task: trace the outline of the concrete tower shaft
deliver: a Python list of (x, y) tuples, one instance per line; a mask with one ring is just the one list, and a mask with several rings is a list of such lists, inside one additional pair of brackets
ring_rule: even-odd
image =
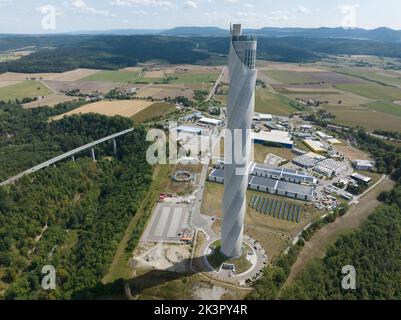
[[(243, 227), (246, 204), (246, 192), (248, 185), (249, 160), (251, 147), (251, 137), (250, 132), (254, 109), (255, 94), (254, 93), (257, 75), (255, 67), (257, 41), (249, 36), (243, 36), (241, 30), (241, 25), (233, 25), (231, 32), (231, 39), (229, 59), (229, 71), (230, 85), (227, 108), (227, 126), (228, 132), (225, 139), (224, 194), (223, 199), (223, 209), (224, 215), (222, 227), (222, 245), (221, 249), (223, 254), (228, 257), (236, 257), (242, 255)], [(235, 155), (241, 151), (242, 158), (238, 159)]]

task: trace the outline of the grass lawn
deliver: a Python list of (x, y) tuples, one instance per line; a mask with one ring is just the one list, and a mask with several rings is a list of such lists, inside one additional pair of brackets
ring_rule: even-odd
[[(285, 234), (294, 236), (305, 226), (310, 222), (320, 216), (322, 212), (317, 210), (313, 206), (306, 202), (300, 201), (293, 199), (250, 190), (247, 191), (246, 215), (245, 222), (246, 226), (265, 228)], [(275, 218), (271, 216), (259, 213), (248, 205), (253, 195), (258, 195), (270, 199), (276, 199), (291, 204), (295, 204), (301, 207), (303, 212), (302, 214), (300, 223), (290, 222), (286, 220)], [(205, 185), (205, 190), (201, 210), (202, 214), (210, 216), (215, 216), (219, 218), (223, 218), (222, 207), (222, 201), (225, 185), (211, 182), (207, 182)]]
[(83, 81), (100, 81), (119, 82), (132, 82), (136, 81), (139, 75), (139, 72), (123, 71), (114, 71), (109, 70), (105, 71), (102, 71), (81, 79)]
[(249, 236), (253, 239), (258, 241), (264, 248), (268, 255), (268, 261), (269, 265), (273, 265), (275, 262), (277, 257), (288, 247), (290, 243), (292, 238), (287, 236), (282, 235), (262, 229), (253, 227), (246, 226), (244, 229), (245, 234)]
[(347, 91), (363, 96), (373, 99), (380, 100), (387, 100), (392, 101), (397, 100), (401, 100), (401, 91), (400, 89), (388, 86), (384, 86), (379, 84), (371, 83), (364, 83), (360, 84), (338, 84), (337, 87), (342, 90)]
[(336, 116), (336, 123), (352, 127), (359, 126), (363, 127), (368, 130), (381, 129), (392, 131), (396, 131), (401, 132), (401, 117), (397, 117), (383, 112), (375, 112), (371, 110), (367, 109), (358, 110), (354, 110), (350, 108), (349, 110), (330, 110), (330, 112)]
[(280, 70), (267, 70), (269, 71), (264, 71), (265, 74), (270, 77), (282, 83), (289, 84), (296, 84), (311, 83), (315, 83), (318, 81), (317, 80), (311, 77), (308, 73), (292, 71)]
[(166, 79), (162, 78), (147, 78), (142, 76), (138, 79), (135, 79), (135, 82), (138, 83), (148, 83), (146, 84), (153, 83), (164, 83), (162, 82)]
[[(160, 83), (181, 84), (187, 84), (192, 85), (201, 84), (205, 84), (216, 81), (220, 73), (180, 73), (178, 74), (171, 74), (167, 77), (161, 78), (147, 78), (142, 76), (135, 82), (140, 83)], [(201, 89), (197, 87), (193, 89)], [(169, 81), (168, 78), (172, 78)]]
[(363, 69), (362, 70), (358, 68), (342, 68), (338, 70), (348, 75), (361, 78), (365, 80), (370, 81), (385, 83), (391, 85), (400, 86), (401, 84), (401, 75), (394, 73), (396, 74), (390, 72), (392, 71), (385, 70), (381, 71), (382, 72), (376, 70), (372, 71)]
[[(371, 103), (363, 105), (363, 106), (373, 110), (386, 113), (395, 116), (401, 117), (401, 105), (386, 101), (376, 101)], [(401, 125), (401, 118), (400, 120), (400, 127)]]
[(137, 122), (144, 122), (151, 119), (165, 115), (165, 114), (175, 110), (175, 106), (167, 103), (154, 103), (154, 104), (136, 114), (132, 117), (133, 120)]
[(228, 96), (229, 95), (215, 95), (214, 98), (215, 99), (219, 101), (225, 105), (227, 104)]
[(50, 90), (42, 84), (36, 81), (28, 80), (17, 84), (0, 88), (0, 99), (5, 101), (25, 98), (28, 97), (33, 98), (39, 96), (46, 96), (51, 94)]
[(245, 272), (253, 265), (246, 259), (247, 253), (250, 249), (247, 245), (243, 244), (243, 253), (241, 257), (232, 259), (227, 258), (221, 251), (221, 246), (220, 241), (216, 241), (216, 242), (210, 246), (214, 249), (213, 253), (209, 256), (207, 258), (211, 266), (217, 270), (220, 268), (223, 263), (234, 264), (236, 268), (236, 273), (239, 274)]
[[(260, 144), (252, 144), (251, 151), (251, 156), (253, 153), (253, 161), (260, 163), (263, 163), (269, 153), (272, 153), (280, 157), (284, 158), (288, 160), (293, 160), (291, 159), (295, 158), (295, 154), (290, 151), (292, 150), (289, 149), (277, 147), (273, 147), (267, 146)], [(224, 139), (221, 139), (219, 148), (216, 148), (213, 153), (214, 156), (219, 157), (224, 157)]]
[(297, 110), (289, 104), (289, 100), (285, 98), (273, 93), (266, 89), (257, 89), (255, 97), (255, 112), (267, 113), (282, 116), (288, 116), (293, 112)]
[(177, 79), (171, 80), (170, 83), (204, 83), (215, 82), (217, 79), (220, 73), (216, 72), (218, 73), (192, 73), (174, 74), (169, 77), (175, 78), (179, 78)]

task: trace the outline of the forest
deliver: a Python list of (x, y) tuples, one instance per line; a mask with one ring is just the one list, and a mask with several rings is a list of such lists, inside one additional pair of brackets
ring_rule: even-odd
[[(107, 272), (117, 247), (129, 223), (139, 207), (152, 179), (152, 168), (146, 163), (146, 153), (147, 145), (144, 127), (135, 126), (135, 131), (118, 139), (118, 155), (114, 157), (111, 143), (105, 143), (98, 146), (96, 150), (98, 161), (93, 162), (87, 153), (79, 154), (76, 158), (76, 162), (66, 161), (24, 177), (15, 184), (0, 188), (0, 294), (6, 299), (79, 299), (94, 298), (94, 288), (98, 287)], [(48, 122), (48, 115), (56, 112), (42, 107), (31, 111), (23, 110), (20, 106), (3, 104), (1, 115), (6, 119), (0, 132), (2, 137), (0, 150), (14, 145), (35, 145), (36, 151), (28, 150), (28, 154), (38, 153), (38, 157), (46, 157), (48, 148), (53, 152), (68, 150), (84, 143), (134, 126), (131, 120), (120, 117), (108, 117), (92, 114), (68, 117), (58, 121)], [(48, 292), (41, 289), (42, 269), (46, 265), (53, 265), (57, 273), (57, 283), (56, 290)], [(11, 170), (25, 165), (32, 160), (26, 159), (24, 163), (9, 165), (5, 170)], [(1, 152), (2, 165), (5, 158)], [(16, 118), (12, 122), (12, 113)]]
[[(70, 102), (62, 103), (52, 108), (48, 107), (25, 109), (20, 105), (12, 103), (0, 102), (0, 180), (2, 181), (22, 171), (53, 157), (108, 135), (118, 132), (117, 128), (128, 128), (132, 125), (128, 119), (116, 117), (114, 118), (106, 118), (99, 115), (84, 115), (81, 117), (69, 117), (59, 121), (49, 122), (48, 118), (68, 111), (79, 107), (83, 102), (75, 102)], [(102, 154), (102, 149), (96, 149), (96, 152)], [(93, 122), (93, 125), (87, 126), (88, 122)]]
[[(202, 62), (211, 57), (211, 53), (228, 54), (229, 46), (229, 37), (187, 37), (152, 35), (57, 35), (35, 36), (10, 36), (0, 37), (0, 51), (22, 49), (31, 50), (35, 52), (18, 60), (0, 63), (0, 73), (9, 71), (14, 72), (34, 73), (39, 72), (62, 72), (79, 68), (106, 69), (115, 70), (151, 60), (156, 59), (175, 64), (192, 63)], [(344, 39), (339, 38), (271, 37), (259, 36), (258, 41), (258, 58), (266, 60), (301, 63), (314, 62), (329, 54), (340, 54), (371, 55), (401, 58), (401, 44), (395, 43), (366, 40)]]
[[(175, 37), (147, 36), (78, 36), (66, 36), (67, 42), (63, 44), (60, 40), (61, 36), (57, 36), (54, 41), (50, 36), (44, 38), (54, 46), (46, 47), (39, 47), (44, 43), (43, 37), (39, 37), (40, 41), (38, 45), (39, 50), (18, 60), (0, 63), (0, 73), (5, 71), (30, 73), (43, 72), (62, 72), (79, 68), (106, 69), (118, 69), (130, 66), (134, 66), (140, 62), (144, 62), (155, 59), (166, 61), (170, 63), (193, 63), (199, 60), (206, 59), (210, 55), (198, 51), (194, 51), (196, 44), (191, 39)], [(0, 52), (1, 50), (1, 42), (8, 40), (7, 39), (0, 39)], [(27, 46), (21, 40), (21, 47)]]
[[(353, 300), (372, 299), (400, 299), (401, 294), (401, 188), (400, 186), (380, 196), (385, 203), (376, 209), (361, 228), (351, 234), (343, 236), (336, 241), (328, 250), (323, 260), (314, 260), (281, 295), (281, 299), (331, 299), (349, 299)], [(341, 272), (342, 266), (351, 265), (356, 269), (356, 290), (343, 290), (340, 282), (344, 276)]]

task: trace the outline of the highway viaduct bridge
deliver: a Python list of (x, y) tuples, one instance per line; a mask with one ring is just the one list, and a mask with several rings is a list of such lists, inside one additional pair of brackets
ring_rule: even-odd
[(134, 131), (134, 127), (129, 129), (125, 130), (106, 137), (100, 139), (75, 149), (53, 158), (38, 165), (22, 172), (15, 176), (10, 178), (7, 180), (0, 183), (0, 187), (6, 185), (13, 183), (25, 175), (30, 174), (49, 166), (67, 158), (71, 158), (75, 162), (75, 158), (74, 156), (78, 153), (91, 148), (91, 155), (94, 161), (96, 160), (95, 156), (94, 147), (98, 145), (107, 141), (113, 140), (113, 146), (114, 154), (118, 153), (117, 152), (117, 147), (116, 138), (127, 134)]

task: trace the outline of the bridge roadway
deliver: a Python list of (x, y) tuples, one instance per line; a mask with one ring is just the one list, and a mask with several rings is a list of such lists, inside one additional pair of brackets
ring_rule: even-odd
[(104, 142), (108, 141), (127, 134), (134, 131), (134, 127), (129, 129), (125, 130), (106, 137), (100, 139), (65, 153), (49, 160), (27, 170), (26, 170), (15, 176), (10, 178), (7, 180), (0, 183), (0, 186), (8, 185), (16, 181), (25, 175), (30, 174), (56, 163), (67, 158), (73, 157), (76, 154), (82, 151), (86, 150)]

